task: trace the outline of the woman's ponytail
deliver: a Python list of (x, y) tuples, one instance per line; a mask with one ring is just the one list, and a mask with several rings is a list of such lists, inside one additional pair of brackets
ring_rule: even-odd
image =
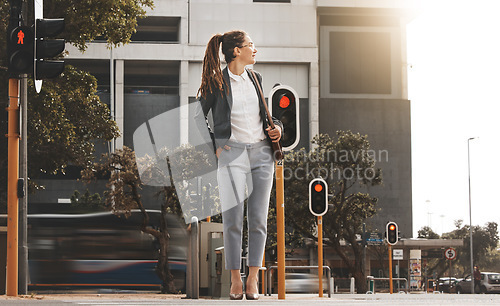
[(207, 97), (205, 96), (209, 93), (212, 93), (217, 90), (223, 93), (223, 79), (222, 72), (220, 67), (221, 65), (219, 56), (219, 52), (224, 36), (221, 34), (214, 34), (210, 40), (207, 45), (203, 62), (203, 68), (201, 85), (198, 91), (197, 96)]

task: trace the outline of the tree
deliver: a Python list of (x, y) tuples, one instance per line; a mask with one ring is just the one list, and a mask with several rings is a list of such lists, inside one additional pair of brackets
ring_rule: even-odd
[[(473, 251), (474, 265), (478, 265), (483, 271), (487, 270), (491, 266), (494, 270), (496, 263), (492, 261), (492, 257), (497, 256), (496, 250), (499, 242), (498, 225), (496, 222), (489, 222), (482, 226), (473, 226)], [(464, 239), (464, 246), (457, 248), (457, 265), (463, 276), (470, 274), (470, 225), (463, 225), (463, 220), (457, 220), (455, 223), (456, 229), (448, 233), (444, 233), (442, 236), (446, 239)]]
[(418, 237), (416, 238), (436, 239), (438, 239), (441, 237), (436, 233), (428, 226), (423, 226), (418, 232)]
[[(68, 66), (61, 77), (51, 80), (45, 80), (40, 94), (36, 94), (31, 83), (28, 95), (28, 144), (29, 160), (28, 171), (32, 184), (41, 173), (63, 173), (68, 164), (81, 166), (91, 161), (95, 141), (107, 141), (119, 135), (116, 124), (109, 118), (109, 108), (100, 101), (97, 95), (97, 83), (95, 78), (87, 73)], [(128, 43), (137, 26), (137, 19), (145, 16), (145, 7), (153, 8), (153, 0), (110, 0), (106, 1), (96, 0), (81, 1), (75, 0), (44, 0), (44, 16), (48, 18), (55, 17), (64, 17), (66, 25), (64, 36), (66, 41), (78, 47), (81, 51), (85, 50), (88, 42), (100, 37), (108, 42), (108, 46)], [(0, 6), (0, 97), (0, 107), (2, 111), (8, 106), (7, 91), (8, 81), (6, 57), (6, 32), (10, 10), (9, 1), (1, 1)], [(0, 211), (6, 211), (7, 143), (6, 137), (0, 137)], [(7, 131), (6, 115), (1, 115), (0, 120), (0, 128), (4, 135)], [(32, 16), (34, 12), (30, 11), (28, 15)], [(32, 10), (32, 4), (27, 6)]]
[(302, 236), (315, 239), (317, 218), (312, 216), (308, 207), (308, 186), (311, 179), (322, 176), (327, 182), (329, 191), (333, 196), (329, 203), (334, 205), (323, 217), (323, 226), (325, 243), (333, 248), (356, 279), (356, 286), (359, 293), (366, 292), (366, 277), (362, 268), (362, 261), (363, 247), (357, 239), (362, 230), (362, 223), (376, 213), (377, 198), (371, 196), (366, 192), (370, 186), (382, 185), (382, 173), (380, 168), (376, 168), (375, 152), (371, 150), (367, 137), (350, 131), (338, 131), (336, 140), (325, 134), (316, 135), (312, 141), (314, 148), (308, 152), (303, 149), (287, 154), (285, 161), (285, 177), (286, 219)]
[[(171, 213), (181, 216), (182, 212), (180, 201), (187, 201), (189, 186), (185, 184), (175, 184), (172, 174), (172, 164), (179, 165), (182, 170), (180, 180), (185, 182), (212, 167), (205, 153), (186, 145), (172, 151), (164, 150), (160, 151), (159, 157), (144, 156), (136, 160), (135, 152), (127, 147), (105, 155), (101, 161), (94, 163), (82, 171), (82, 177), (87, 183), (101, 177), (109, 177), (107, 185), (108, 190), (105, 195), (105, 206), (114, 213), (129, 216), (132, 209), (140, 209), (143, 218), (140, 230), (145, 233), (152, 235), (157, 241), (159, 246), (156, 273), (162, 281), (162, 293), (177, 293), (169, 267), (168, 260), (169, 235), (166, 214)], [(159, 188), (157, 195), (162, 199), (160, 225), (151, 224), (141, 194), (141, 188), (153, 182), (169, 182), (169, 184)]]

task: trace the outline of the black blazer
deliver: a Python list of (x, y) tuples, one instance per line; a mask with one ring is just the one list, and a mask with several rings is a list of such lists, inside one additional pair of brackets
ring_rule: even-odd
[[(233, 104), (233, 100), (230, 81), (227, 66), (222, 72), (225, 83), (223, 86), (224, 91), (221, 96), (220, 91), (216, 90), (212, 93), (208, 93), (206, 97), (200, 97), (196, 110), (195, 119), (200, 130), (208, 128), (210, 133), (215, 150), (220, 147), (223, 147), (229, 139), (231, 135), (231, 109)], [(247, 68), (246, 70), (255, 87), (259, 101), (260, 115), (263, 123), (262, 127), (270, 142), (271, 140), (265, 130), (269, 124), (265, 108), (260, 94), (255, 81), (258, 81), (262, 89), (262, 77), (258, 72), (254, 71), (258, 80), (254, 80), (253, 76)], [(213, 129), (210, 125), (207, 118), (207, 114), (212, 109), (213, 123)], [(283, 124), (277, 119), (272, 117), (274, 124), (280, 126), (283, 136)]]

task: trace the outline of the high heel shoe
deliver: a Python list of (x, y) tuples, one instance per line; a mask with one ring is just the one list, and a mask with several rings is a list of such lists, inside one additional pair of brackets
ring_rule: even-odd
[[(256, 281), (256, 285), (255, 288), (257, 288), (257, 293), (248, 293), (248, 291), (245, 295), (247, 300), (257, 300), (259, 299), (258, 286), (258, 281)], [(248, 286), (247, 287), (248, 289)]]
[(240, 293), (236, 294), (230, 293), (230, 300), (242, 300), (243, 298), (243, 293)]
[[(243, 293), (230, 293), (230, 300), (242, 300), (243, 298)], [(241, 284), (241, 291), (243, 288), (243, 284)], [(236, 287), (238, 287), (237, 285)], [(233, 289), (232, 287), (231, 289)], [(236, 289), (235, 287), (234, 289)]]
[(249, 300), (258, 300), (259, 298), (259, 294), (257, 293), (246, 293), (246, 299)]

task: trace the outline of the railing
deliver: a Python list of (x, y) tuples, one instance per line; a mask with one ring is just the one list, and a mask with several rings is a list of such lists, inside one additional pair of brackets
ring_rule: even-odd
[[(267, 289), (265, 293), (263, 294), (266, 295), (271, 296), (272, 292), (272, 284), (271, 277), (272, 279), (271, 270), (279, 268), (276, 266), (270, 266), (269, 269), (265, 270), (266, 275), (265, 277), (267, 280)], [(331, 297), (332, 288), (331, 287), (332, 285), (330, 279), (331, 281), (331, 270), (329, 266), (323, 266), (323, 269), (326, 270), (327, 285), (328, 297)], [(318, 266), (285, 266), (285, 270), (288, 269), (304, 269), (302, 270), (311, 269), (318, 269)]]
[[(379, 278), (370, 276), (366, 276), (368, 281), (373, 280), (374, 282), (373, 286), (373, 290), (370, 290), (366, 292), (369, 293), (375, 293), (377, 287), (376, 285), (376, 281), (382, 281), (387, 283), (387, 286), (378, 286), (381, 288), (388, 289), (389, 287), (390, 278)], [(399, 287), (397, 290), (399, 291), (403, 291), (408, 292), (409, 288), (408, 284), (408, 280), (405, 278), (392, 278), (392, 281), (404, 281), (404, 288)]]

